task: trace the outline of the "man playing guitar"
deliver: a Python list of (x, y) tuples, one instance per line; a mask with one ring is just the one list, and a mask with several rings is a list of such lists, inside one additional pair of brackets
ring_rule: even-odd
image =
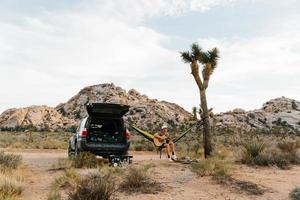
[[(175, 152), (175, 148), (174, 144), (170, 138), (168, 131), (168, 127), (167, 125), (163, 125), (160, 132), (155, 134), (154, 137), (154, 144), (159, 147), (165, 147), (167, 151), (168, 160), (170, 161), (178, 159), (177, 158)], [(172, 156), (169, 155), (172, 153)]]

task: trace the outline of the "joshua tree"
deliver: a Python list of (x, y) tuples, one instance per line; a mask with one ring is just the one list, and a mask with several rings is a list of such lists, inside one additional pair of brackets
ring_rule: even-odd
[(198, 110), (197, 107), (192, 107), (193, 119), (196, 120), (197, 120), (197, 114)]
[[(201, 113), (201, 117), (204, 121), (203, 127), (204, 141), (204, 147), (205, 159), (209, 156), (212, 150), (210, 134), (211, 131), (209, 117), (209, 112), (207, 104), (206, 95), (206, 90), (208, 86), (211, 75), (216, 67), (219, 56), (219, 52), (217, 48), (213, 48), (213, 49), (206, 52), (203, 52), (201, 48), (195, 42), (191, 46), (191, 51), (180, 52), (182, 60), (186, 63), (189, 63), (191, 68), (191, 73), (195, 80), (199, 90), (200, 96), (200, 104), (202, 112)], [(202, 70), (201, 76), (200, 73), (201, 68)]]

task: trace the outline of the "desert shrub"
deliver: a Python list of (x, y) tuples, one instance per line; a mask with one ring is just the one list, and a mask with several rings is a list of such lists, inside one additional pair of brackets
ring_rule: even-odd
[(89, 152), (83, 152), (73, 158), (73, 166), (76, 168), (96, 168), (97, 166), (97, 160), (95, 155)]
[(300, 187), (295, 187), (289, 194), (290, 199), (293, 200), (300, 200)]
[(299, 164), (300, 162), (300, 158), (297, 152), (300, 147), (300, 143), (299, 141), (285, 140), (278, 143), (277, 146), (282, 152), (288, 161), (293, 164)]
[(279, 151), (275, 149), (270, 149), (270, 150), (263, 153), (258, 156), (253, 160), (251, 164), (254, 164), (260, 166), (275, 166), (282, 169), (288, 169), (290, 164), (289, 160), (286, 158), (284, 154), (283, 154)]
[(114, 198), (116, 190), (115, 184), (116, 186), (116, 184), (114, 180), (111, 176), (102, 176), (98, 173), (93, 173), (95, 174), (90, 174), (88, 175), (84, 178), (79, 180), (71, 192), (69, 193), (68, 198), (70, 200), (110, 200)]
[(240, 190), (241, 191), (243, 191), (251, 195), (264, 195), (262, 194), (266, 191), (258, 185), (254, 183), (247, 181), (243, 181), (232, 179), (231, 181), (234, 188), (236, 188)]
[(213, 151), (213, 152), (212, 156), (220, 159), (223, 160), (230, 158), (233, 154), (232, 151), (227, 148), (223, 147), (219, 148), (218, 149), (218, 150)]
[(66, 169), (64, 174), (56, 178), (52, 186), (52, 188), (57, 189), (55, 188), (66, 187), (71, 186), (73, 183), (79, 180), (79, 176), (76, 171), (72, 168), (70, 169)]
[(265, 148), (265, 144), (262, 142), (258, 140), (251, 140), (242, 144), (242, 160), (241, 158), (242, 163), (249, 164), (254, 164), (255, 161), (257, 157), (261, 155), (261, 154)]
[(62, 198), (60, 192), (59, 193), (58, 189), (52, 189), (49, 193), (47, 199), (48, 200), (62, 200)]
[(191, 166), (191, 170), (195, 173), (201, 176), (212, 176), (219, 181), (222, 181), (227, 178), (230, 177), (231, 166), (229, 162), (215, 158), (212, 157), (205, 160), (201, 161), (197, 163), (193, 163)]
[(0, 199), (11, 199), (15, 197), (20, 195), (21, 194), (23, 190), (22, 183), (16, 179), (10, 176), (4, 175), (5, 174), (0, 174)]
[(10, 169), (15, 169), (21, 164), (22, 158), (20, 155), (16, 155), (9, 153), (4, 153), (2, 150), (0, 153), (0, 166), (1, 168)]
[(150, 176), (148, 175), (146, 170), (141, 168), (140, 168), (133, 167), (129, 168), (124, 178), (124, 180), (120, 185), (120, 190), (129, 193), (141, 192), (144, 193), (153, 193), (151, 194), (157, 193), (157, 192), (162, 190), (161, 185), (153, 180), (152, 180)]

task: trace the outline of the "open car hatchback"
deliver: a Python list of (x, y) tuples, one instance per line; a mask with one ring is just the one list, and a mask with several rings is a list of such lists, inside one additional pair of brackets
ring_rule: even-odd
[(69, 142), (68, 155), (77, 155), (84, 151), (88, 151), (96, 155), (106, 157), (114, 155), (114, 156), (119, 155), (127, 155), (130, 144), (129, 137), (129, 133), (124, 123), (123, 117), (129, 110), (129, 106), (125, 105), (118, 104), (98, 103), (94, 103), (86, 105), (88, 116), (82, 119), (77, 129), (75, 134), (70, 138)]

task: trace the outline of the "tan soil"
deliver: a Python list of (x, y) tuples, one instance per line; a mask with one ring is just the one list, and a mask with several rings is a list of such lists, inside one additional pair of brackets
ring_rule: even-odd
[[(121, 200), (129, 199), (130, 200), (154, 200), (158, 199), (171, 200), (180, 200), (184, 199), (195, 200), (206, 200), (210, 199), (223, 200), (238, 200), (242, 199), (249, 200), (283, 200), (288, 199), (288, 194), (296, 185), (300, 187), (300, 166), (294, 166), (289, 170), (282, 170), (275, 168), (253, 168), (242, 165), (236, 165), (233, 177), (239, 180), (250, 181), (259, 185), (267, 189), (264, 195), (260, 196), (249, 195), (244, 192), (239, 191), (228, 185), (222, 185), (217, 183), (209, 177), (198, 177), (189, 170), (189, 166), (183, 164), (170, 162), (164, 159), (160, 160), (158, 155), (154, 153), (144, 152), (132, 152), (134, 159), (134, 165), (138, 165), (150, 163), (154, 163), (155, 167), (151, 169), (153, 177), (164, 186), (164, 191), (157, 194), (141, 194), (127, 195), (122, 193), (117, 197)], [(57, 163), (57, 158), (66, 158), (67, 155), (65, 150), (31, 150), (9, 149), (2, 150), (15, 153), (23, 156), (24, 170), (24, 174), (26, 181), (25, 188), (21, 199), (26, 200), (42, 200), (46, 199), (51, 184), (55, 177), (63, 172), (55, 172), (49, 170), (53, 164)]]

